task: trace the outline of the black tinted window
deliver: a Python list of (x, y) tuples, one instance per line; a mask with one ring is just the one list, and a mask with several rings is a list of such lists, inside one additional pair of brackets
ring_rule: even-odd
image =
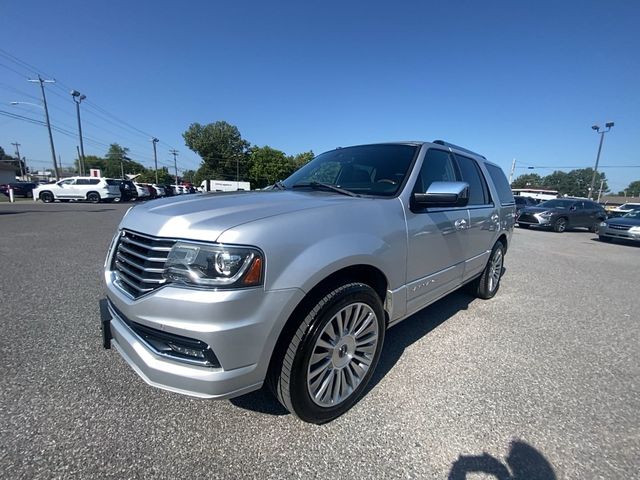
[(486, 183), (476, 163), (473, 159), (467, 157), (456, 155), (456, 159), (460, 169), (462, 181), (469, 183), (469, 205), (484, 205), (489, 203), (487, 188)]
[(100, 180), (101, 179), (95, 178), (91, 179), (89, 179), (88, 183), (92, 185), (96, 185), (99, 184)]
[(505, 175), (501, 168), (490, 164), (486, 164), (486, 167), (491, 178), (494, 184), (497, 191), (500, 202), (502, 205), (514, 203), (514, 198), (509, 184)]
[(414, 192), (423, 193), (427, 191), (432, 182), (453, 182), (458, 180), (456, 173), (456, 169), (452, 160), (448, 152), (436, 149), (430, 149), (426, 154), (416, 184), (414, 188)]
[(81, 178), (77, 179), (75, 184), (78, 185), (88, 185), (89, 183), (88, 179), (84, 179)]

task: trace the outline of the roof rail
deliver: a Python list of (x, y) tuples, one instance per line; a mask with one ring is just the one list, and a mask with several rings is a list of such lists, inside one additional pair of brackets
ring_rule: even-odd
[(441, 140), (436, 140), (431, 143), (433, 143), (441, 145), (464, 152), (480, 157), (486, 160), (486, 157), (482, 155), (470, 150), (448, 142)]

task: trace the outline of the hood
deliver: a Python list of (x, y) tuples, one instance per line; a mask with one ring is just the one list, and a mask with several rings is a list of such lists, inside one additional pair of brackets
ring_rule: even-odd
[(524, 213), (524, 212), (533, 214), (540, 213), (548, 211), (552, 211), (554, 212), (560, 209), (552, 208), (546, 208), (534, 206), (529, 206), (528, 207), (524, 207), (520, 210)]
[(635, 218), (615, 217), (617, 218), (610, 219), (605, 222), (608, 224), (624, 225), (631, 226), (640, 226), (640, 219), (636, 218)]
[(138, 205), (129, 210), (121, 222), (120, 227), (155, 236), (193, 239), (207, 241), (215, 241), (225, 230), (242, 224), (269, 217), (302, 210), (336, 206), (350, 202), (364, 200), (359, 198), (318, 191), (261, 191), (259, 192), (237, 192), (197, 194), (154, 200)]

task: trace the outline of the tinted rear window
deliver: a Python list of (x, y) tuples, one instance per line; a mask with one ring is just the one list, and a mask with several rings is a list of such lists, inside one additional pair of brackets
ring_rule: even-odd
[(111, 179), (107, 179), (106, 181), (107, 185), (111, 185), (115, 186), (119, 185), (118, 181)]
[(489, 174), (495, 186), (501, 204), (504, 205), (514, 204), (514, 198), (510, 186), (502, 169), (494, 165), (489, 164), (485, 164)]

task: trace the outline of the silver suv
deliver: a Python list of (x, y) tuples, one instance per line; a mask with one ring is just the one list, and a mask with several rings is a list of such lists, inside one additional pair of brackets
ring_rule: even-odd
[(268, 191), (209, 194), (166, 199), (136, 206), (125, 215), (114, 238), (105, 263), (106, 299), (101, 302), (104, 347), (115, 347), (136, 372), (150, 385), (193, 396), (221, 399), (242, 395), (268, 384), (282, 404), (301, 419), (315, 423), (329, 422), (349, 409), (363, 393), (377, 365), (387, 329), (465, 284), (478, 298), (491, 299), (498, 290), (515, 217), (514, 199), (503, 171), (480, 155), (442, 141), (391, 143), (340, 148), (322, 154)]

